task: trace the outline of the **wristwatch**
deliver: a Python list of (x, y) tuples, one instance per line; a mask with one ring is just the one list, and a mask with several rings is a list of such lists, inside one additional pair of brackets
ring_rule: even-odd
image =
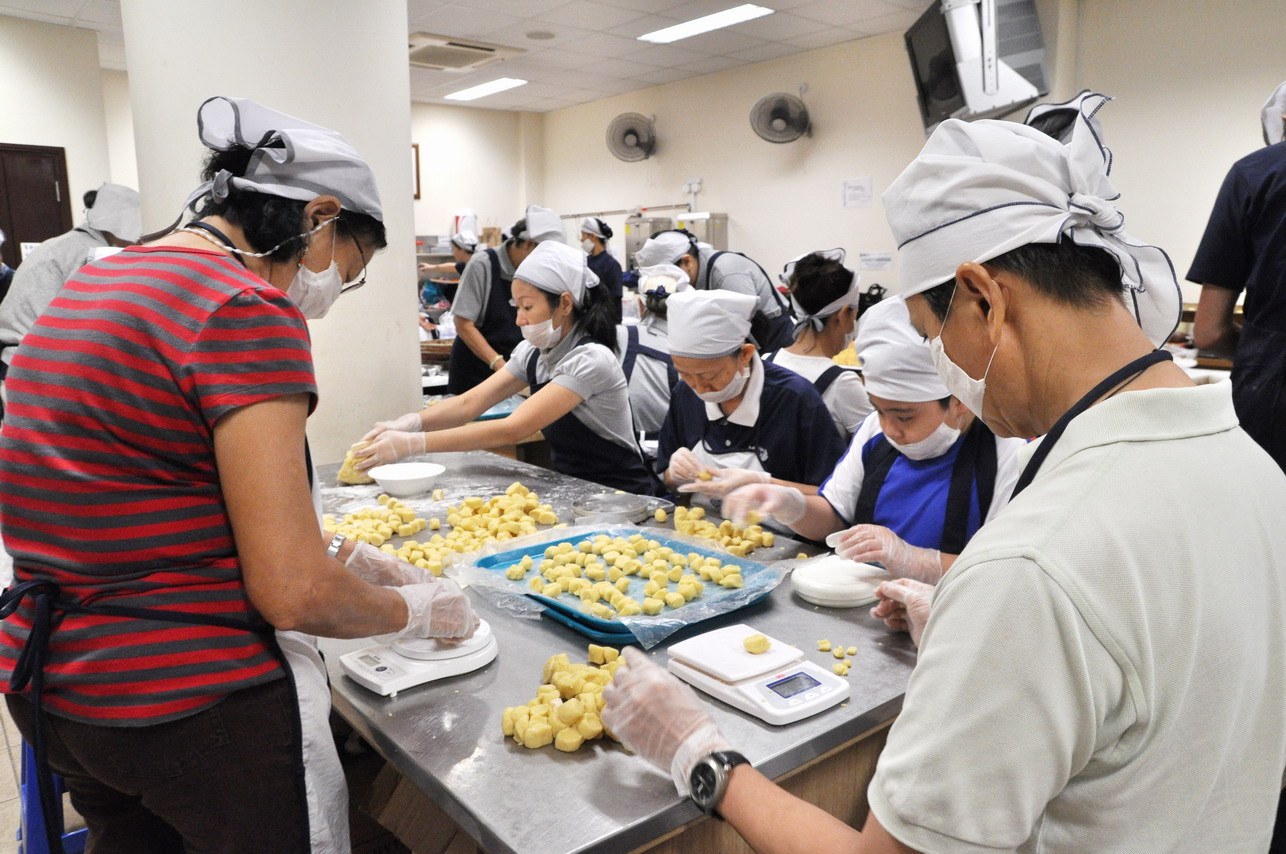
[(749, 760), (741, 754), (733, 751), (717, 751), (708, 755), (698, 762), (691, 772), (689, 780), (691, 798), (704, 813), (721, 818), (716, 811), (726, 792), (731, 770), (739, 764), (748, 764)]
[(332, 558), (337, 558), (339, 550), (347, 538), (344, 534), (336, 533), (327, 547), (327, 555)]

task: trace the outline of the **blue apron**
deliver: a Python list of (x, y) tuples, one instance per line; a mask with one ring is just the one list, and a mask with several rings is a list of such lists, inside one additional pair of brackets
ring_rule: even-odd
[[(582, 422), (570, 411), (543, 428), (542, 432), (550, 446), (552, 467), (559, 472), (637, 495), (657, 495), (657, 481), (644, 464), (641, 452), (636, 448), (628, 449), (596, 433)], [(549, 383), (538, 383), (536, 370), (539, 352), (533, 349), (526, 363), (527, 380), (533, 396)], [(593, 340), (587, 337), (577, 342), (577, 347)]]
[[(522, 336), (516, 322), (516, 309), (510, 305), (511, 296), (510, 289), (512, 279), (504, 276), (499, 262), (498, 249), (486, 249), (490, 265), (490, 288), (485, 311), (475, 326), (495, 351), (507, 360)], [(448, 391), (452, 394), (461, 394), (480, 384), (492, 375), (492, 369), (474, 354), (463, 340), (457, 337), (452, 344), (448, 369)]]

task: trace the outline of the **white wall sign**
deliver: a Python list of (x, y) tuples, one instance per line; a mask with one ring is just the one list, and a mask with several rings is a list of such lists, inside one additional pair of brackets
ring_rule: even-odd
[(893, 253), (889, 252), (873, 253), (863, 252), (859, 254), (859, 270), (888, 270), (892, 269), (893, 259)]
[(19, 246), (22, 259), (26, 259), (32, 251), (40, 245), (40, 242), (20, 242)]
[(842, 202), (844, 208), (861, 208), (870, 207), (872, 202), (872, 191), (873, 181), (871, 176), (845, 179), (842, 184)]

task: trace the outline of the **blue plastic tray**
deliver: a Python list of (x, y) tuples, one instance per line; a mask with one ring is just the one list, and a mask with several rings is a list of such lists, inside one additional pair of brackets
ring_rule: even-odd
[[(736, 563), (742, 567), (742, 575), (748, 582), (757, 574), (768, 571), (767, 567), (754, 561), (664, 536), (650, 530), (624, 527), (597, 530), (581, 535), (543, 542), (539, 544), (503, 552), (480, 559), (475, 566), (481, 569), (500, 572), (516, 564), (525, 556), (531, 556), (538, 566), (546, 549), (564, 542), (575, 544), (602, 534), (615, 538), (637, 533), (684, 554), (694, 553), (707, 557), (717, 557), (725, 563)], [(635, 643), (638, 639), (627, 626), (619, 622), (606, 620), (582, 612), (569, 601), (555, 599), (531, 592), (527, 586), (530, 578), (530, 573), (525, 580), (511, 582), (517, 590), (546, 607), (545, 615), (584, 634), (594, 640), (605, 640), (611, 643)], [(734, 594), (733, 590), (707, 582), (700, 602), (715, 603)], [(636, 575), (630, 577), (631, 581), (627, 594), (641, 602), (647, 580)], [(739, 607), (745, 607), (760, 601), (769, 594), (770, 590)], [(666, 612), (669, 617), (683, 619), (683, 611)]]

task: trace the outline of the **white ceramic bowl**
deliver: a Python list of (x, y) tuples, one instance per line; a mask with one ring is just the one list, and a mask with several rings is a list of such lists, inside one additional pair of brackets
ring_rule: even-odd
[(410, 462), (383, 465), (374, 467), (367, 472), (379, 485), (384, 492), (395, 497), (411, 497), (428, 491), (445, 470), (444, 466), (435, 463), (421, 462)]

